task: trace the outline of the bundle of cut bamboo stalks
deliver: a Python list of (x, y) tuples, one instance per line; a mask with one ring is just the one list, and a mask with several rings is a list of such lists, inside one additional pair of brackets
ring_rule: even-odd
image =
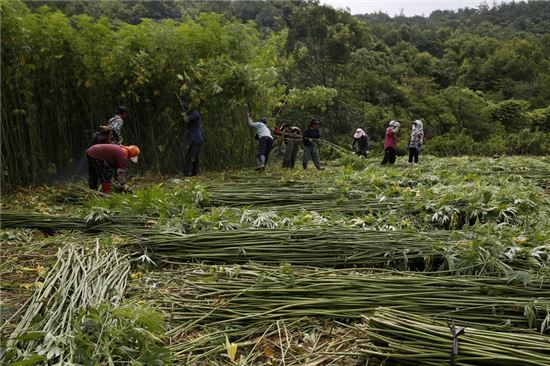
[(96, 247), (94, 251), (90, 251), (72, 246), (68, 246), (58, 251), (57, 261), (30, 300), (25, 313), (7, 342), (5, 357), (13, 357), (20, 359), (36, 356), (42, 356), (52, 363), (65, 361), (70, 362), (75, 357), (72, 336), (74, 329), (73, 321), (79, 312), (90, 307), (95, 307), (106, 301), (116, 305), (122, 300), (126, 288), (128, 275), (130, 270), (130, 263), (127, 257), (119, 255), (116, 250), (105, 252)]
[(550, 364), (550, 337), (534, 333), (496, 331), (472, 327), (466, 327), (462, 335), (457, 336), (458, 347), (453, 351), (454, 334), (452, 332), (453, 326), (455, 334), (460, 327), (453, 322), (449, 324), (439, 321), (434, 321), (424, 316), (392, 309), (380, 308), (371, 316), (365, 316), (366, 322), (357, 326), (363, 336), (364, 343), (361, 353), (366, 356), (377, 358), (391, 364), (407, 365), (414, 366), (418, 365), (437, 366), (448, 364), (459, 366), (496, 365), (537, 366)]

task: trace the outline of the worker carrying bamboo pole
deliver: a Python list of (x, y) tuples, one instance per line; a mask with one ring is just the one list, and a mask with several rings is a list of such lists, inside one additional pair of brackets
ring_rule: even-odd
[(122, 127), (127, 116), (128, 109), (124, 106), (118, 106), (116, 109), (116, 113), (114, 117), (113, 117), (108, 121), (108, 125), (111, 129), (110, 140), (111, 143), (121, 145), (123, 140), (122, 135)]
[(258, 140), (258, 153), (257, 153), (259, 164), (255, 170), (259, 171), (263, 171), (267, 165), (269, 156), (273, 145), (273, 138), (271, 134), (270, 130), (267, 125), (267, 117), (262, 117), (259, 122), (254, 122), (250, 116), (250, 115), (247, 111), (247, 121), (249, 126), (256, 129), (256, 136)]
[(197, 109), (196, 102), (191, 102), (188, 109), (190, 112), (186, 113), (187, 139), (188, 145), (185, 157), (183, 169), (184, 169), (184, 176), (195, 176), (198, 174), (199, 164), (199, 156), (204, 142), (201, 124), (201, 115)]
[(315, 118), (311, 119), (307, 129), (304, 130), (303, 135), (303, 159), (302, 161), (304, 169), (307, 169), (308, 163), (311, 159), (318, 170), (322, 170), (325, 168), (321, 167), (320, 156), (318, 146), (320, 139), (320, 135), (319, 126), (320, 122)]
[(289, 136), (285, 151), (283, 158), (283, 168), (294, 169), (295, 165), (296, 158), (300, 143), (301, 137), (302, 137), (302, 133), (300, 128), (296, 126), (291, 126), (288, 134)]
[(128, 159), (137, 164), (138, 156), (141, 150), (135, 145), (125, 146), (113, 144), (96, 144), (86, 150), (86, 154), (88, 162), (88, 180), (89, 188), (93, 190), (97, 190), (100, 184), (103, 193), (109, 193), (111, 188), (111, 182), (113, 177), (122, 191), (126, 192), (130, 190), (126, 183), (125, 175), (128, 165)]

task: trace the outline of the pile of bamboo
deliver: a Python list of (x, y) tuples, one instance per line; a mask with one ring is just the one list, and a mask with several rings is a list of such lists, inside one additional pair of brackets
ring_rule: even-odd
[(353, 266), (388, 267), (407, 269), (412, 268), (419, 270), (433, 269), (442, 262), (442, 252), (439, 248), (457, 242), (450, 239), (448, 232), (440, 231), (425, 233), (415, 233), (399, 231), (386, 232), (330, 227), (300, 227), (302, 228), (254, 229), (245, 229), (230, 231), (210, 231), (182, 236), (169, 236), (163, 235), (151, 236), (144, 240), (135, 241), (129, 249), (140, 250), (144, 249), (166, 262), (177, 263), (197, 261), (209, 263), (246, 263), (250, 261), (267, 264), (277, 264), (284, 262), (301, 265), (346, 267)]
[(126, 289), (128, 276), (130, 269), (130, 263), (126, 256), (120, 256), (116, 250), (105, 252), (96, 247), (94, 251), (90, 251), (72, 246), (68, 246), (58, 251), (57, 261), (42, 284), (36, 283), (40, 286), (29, 301), (25, 313), (7, 342), (4, 361), (9, 360), (23, 359), (37, 355), (47, 359), (52, 364), (56, 362), (71, 362), (75, 357), (74, 339), (72, 337), (75, 327), (73, 319), (82, 311), (90, 307), (95, 307), (104, 302), (109, 302), (116, 305), (122, 300)]
[[(459, 366), (511, 365), (520, 366), (531, 366), (550, 365), (550, 337), (530, 332), (516, 332), (496, 331), (473, 327), (465, 327), (463, 334), (457, 335), (460, 331), (459, 323), (434, 321), (424, 316), (386, 308), (380, 308), (371, 316), (365, 316), (366, 322), (357, 326), (363, 336), (363, 346), (360, 353), (366, 356), (375, 358), (393, 364), (416, 366), (416, 365), (437, 366), (448, 364)], [(453, 343), (458, 345), (454, 350)]]
[(100, 220), (88, 220), (75, 217), (59, 215), (47, 215), (30, 212), (2, 210), (0, 213), (0, 223), (3, 228), (25, 228), (38, 229), (50, 233), (63, 230), (73, 230), (94, 232), (107, 231), (119, 232), (124, 231), (145, 229), (146, 226), (152, 223), (151, 218), (136, 216), (124, 216), (120, 215), (105, 217)]
[(390, 271), (375, 271), (371, 269), (344, 269), (336, 270), (295, 267), (284, 265), (279, 268), (271, 266), (245, 266), (209, 267), (197, 265), (187, 265), (178, 270), (151, 274), (148, 281), (163, 289), (161, 293), (153, 288), (148, 294), (149, 299), (171, 314), (172, 321), (179, 325), (191, 322), (198, 325), (250, 324), (258, 320), (297, 319), (304, 317), (317, 317), (329, 319), (357, 319), (382, 306), (428, 316), (433, 319), (453, 318), (469, 325), (475, 324), (497, 328), (513, 326), (535, 329), (548, 328), (550, 303), (550, 284), (518, 286), (507, 283), (504, 279), (491, 277), (451, 276), (441, 277)]

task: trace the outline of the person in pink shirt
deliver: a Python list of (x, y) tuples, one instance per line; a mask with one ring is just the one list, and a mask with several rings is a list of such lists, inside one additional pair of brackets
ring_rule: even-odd
[(397, 137), (397, 133), (400, 126), (399, 122), (393, 120), (389, 122), (389, 125), (386, 131), (384, 145), (385, 152), (383, 160), (381, 164), (383, 165), (390, 164), (394, 164), (396, 160)]

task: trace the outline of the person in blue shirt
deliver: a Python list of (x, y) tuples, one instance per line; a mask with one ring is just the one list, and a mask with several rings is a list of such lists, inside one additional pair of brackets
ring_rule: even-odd
[(188, 146), (184, 162), (184, 176), (195, 176), (198, 174), (199, 162), (199, 157), (203, 143), (203, 137), (201, 125), (201, 116), (197, 109), (191, 104), (189, 109), (191, 112), (187, 113), (186, 117), (187, 123), (187, 138)]
[(258, 153), (257, 153), (259, 164), (256, 170), (258, 171), (262, 171), (266, 168), (268, 161), (269, 155), (271, 151), (273, 144), (273, 138), (271, 134), (270, 130), (267, 125), (267, 117), (262, 117), (259, 122), (254, 122), (251, 117), (249, 113), (247, 113), (247, 121), (249, 126), (256, 129), (256, 135), (258, 139)]

